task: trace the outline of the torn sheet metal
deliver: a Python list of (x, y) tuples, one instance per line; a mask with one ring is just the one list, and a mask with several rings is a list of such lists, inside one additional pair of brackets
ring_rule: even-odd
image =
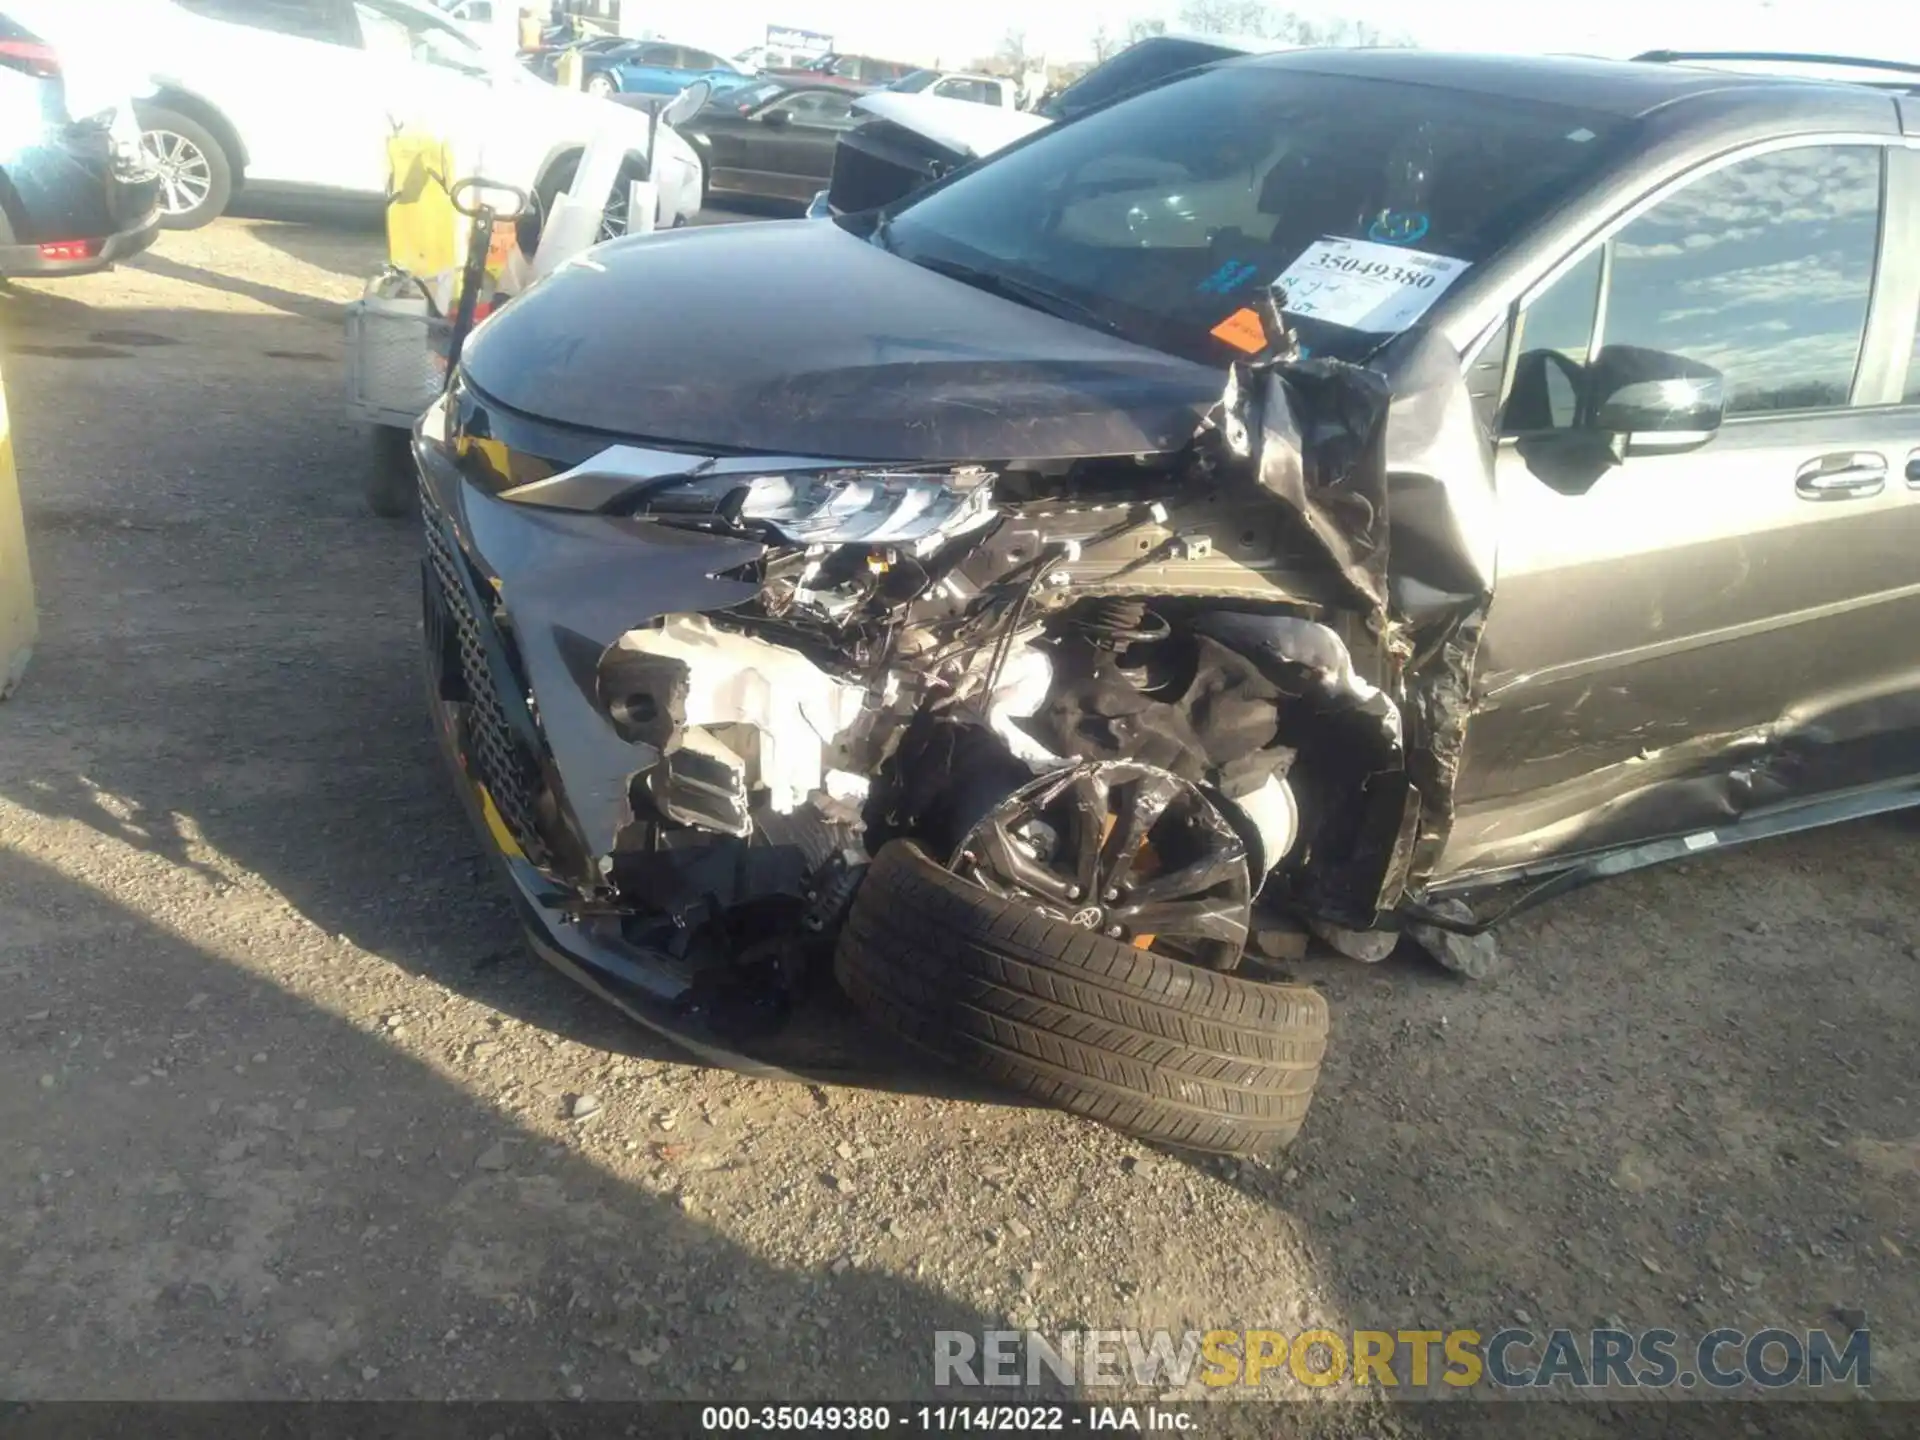
[(1452, 823), (1454, 790), (1470, 707), (1473, 667), (1496, 576), (1498, 529), (1492, 450), (1473, 412), (1458, 353), (1439, 333), (1417, 328), (1388, 343), (1366, 368), (1333, 360), (1279, 358), (1235, 365), (1214, 424), (1228, 469), (1238, 469), (1289, 507), (1331, 566), (1348, 605), (1359, 612), (1387, 658), (1381, 681), (1401, 711), (1407, 772), (1418, 795), (1417, 814), (1407, 816), (1383, 862), (1382, 906), (1419, 883), (1437, 861)]

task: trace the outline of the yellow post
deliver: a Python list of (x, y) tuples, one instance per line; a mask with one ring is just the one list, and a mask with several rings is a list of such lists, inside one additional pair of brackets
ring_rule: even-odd
[(576, 48), (567, 48), (559, 57), (556, 66), (556, 84), (559, 88), (577, 91), (582, 88), (584, 67), (582, 53)]
[(32, 576), (28, 563), (24, 519), (3, 386), (0, 386), (0, 698), (4, 698), (22, 679), (37, 633), (37, 617)]

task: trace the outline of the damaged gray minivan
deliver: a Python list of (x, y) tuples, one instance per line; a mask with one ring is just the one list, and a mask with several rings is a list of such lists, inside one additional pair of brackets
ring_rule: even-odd
[(427, 545), (426, 624), (438, 728), (543, 955), (629, 1012), (723, 1062), (775, 1066), (780, 1036), (838, 984), (871, 1023), (999, 1083), (1156, 1141), (1237, 1155), (1272, 1152), (1303, 1123), (1329, 1029), (1324, 999), (1287, 976), (1288, 938), (1312, 930), (1357, 957), (1399, 931), (1470, 972), (1488, 925), (1600, 875), (1920, 800), (1920, 363), (1920, 102), (1899, 88), (1730, 74), (1683, 64), (1321, 50), (1225, 62), (1072, 119), (883, 213), (654, 235), (599, 246), (488, 319), (416, 437)]

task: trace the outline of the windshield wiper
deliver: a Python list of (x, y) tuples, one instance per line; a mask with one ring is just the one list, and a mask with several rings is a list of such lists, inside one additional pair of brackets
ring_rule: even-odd
[(1112, 319), (1085, 304), (998, 272), (941, 257), (922, 255), (905, 255), (910, 262), (974, 287), (1050, 315), (1112, 334), (1121, 334), (1121, 329)]

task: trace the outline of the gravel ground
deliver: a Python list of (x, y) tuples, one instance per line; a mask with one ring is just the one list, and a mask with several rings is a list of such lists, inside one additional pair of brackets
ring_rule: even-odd
[[(959, 1099), (934, 1076), (901, 1068), (846, 1087), (758, 1082), (686, 1064), (531, 959), (442, 779), (417, 698), (415, 537), (360, 513), (361, 435), (341, 417), (341, 306), (378, 256), (377, 235), (322, 225), (233, 220), (161, 245), (117, 274), (0, 295), (0, 320), (44, 616), (41, 650), (0, 729), (0, 1396), (904, 1398), (929, 1391), (933, 1331), (1017, 1324), (1170, 1327), (1671, 1325), (1684, 1333), (1871, 1317), (1877, 1394), (1920, 1396), (1920, 1084), (1912, 1056), (1920, 993), (1912, 822), (1863, 823), (1587, 890), (1506, 932), (1507, 974), (1471, 985), (1414, 959), (1303, 966), (1334, 1002), (1335, 1045), (1307, 1133), (1272, 1167), (1190, 1163), (1048, 1111)], [(1324, 1427), (1343, 1431), (1366, 1413), (1333, 1406)]]

